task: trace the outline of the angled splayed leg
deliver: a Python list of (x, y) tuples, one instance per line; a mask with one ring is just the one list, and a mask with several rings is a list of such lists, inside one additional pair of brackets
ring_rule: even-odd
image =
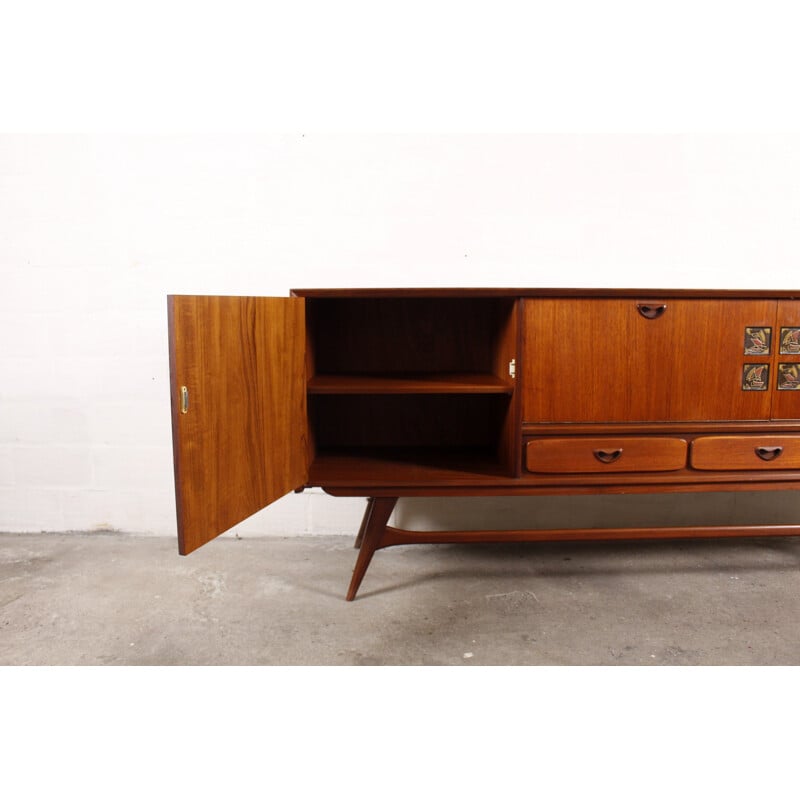
[(374, 553), (379, 547), (390, 516), (394, 508), (398, 498), (394, 497), (372, 498), (372, 504), (368, 509), (368, 520), (365, 515), (365, 524), (362, 523), (363, 531), (363, 537), (360, 532), (361, 540), (360, 547), (346, 599), (352, 601), (356, 594)]
[(370, 518), (374, 504), (376, 498), (367, 498), (367, 506), (354, 545), (355, 549), (359, 549), (363, 540), (364, 534)]

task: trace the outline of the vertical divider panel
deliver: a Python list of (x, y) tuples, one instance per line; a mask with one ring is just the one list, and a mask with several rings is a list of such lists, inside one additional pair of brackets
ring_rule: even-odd
[[(502, 380), (511, 383), (513, 390), (508, 400), (497, 449), (499, 460), (506, 468), (511, 476), (519, 476), (521, 472), (521, 420), (520, 401), (521, 393), (517, 388), (520, 384), (520, 371), (522, 367), (521, 338), (521, 311), (522, 299), (514, 298), (497, 306), (498, 317), (497, 338), (494, 344), (493, 363), (494, 374)], [(510, 366), (513, 362), (515, 377), (510, 376)]]

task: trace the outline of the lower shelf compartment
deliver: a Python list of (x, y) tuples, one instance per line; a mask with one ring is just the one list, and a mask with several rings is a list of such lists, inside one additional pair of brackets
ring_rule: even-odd
[(354, 450), (324, 450), (318, 453), (310, 467), (308, 484), (323, 486), (399, 486), (481, 484), (495, 485), (499, 482), (513, 480), (507, 469), (498, 461), (496, 454), (488, 449), (468, 448), (365, 448)]

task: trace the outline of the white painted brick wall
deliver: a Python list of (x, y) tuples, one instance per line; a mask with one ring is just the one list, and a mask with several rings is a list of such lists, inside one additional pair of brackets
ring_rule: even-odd
[[(174, 535), (165, 297), (167, 293), (286, 294), (291, 287), (379, 285), (607, 285), (793, 288), (800, 285), (800, 150), (793, 136), (324, 136), (299, 134), (280, 136), (0, 136), (0, 530), (75, 530), (105, 528)], [(308, 492), (287, 497), (236, 528), (239, 535), (355, 532), (364, 502)]]

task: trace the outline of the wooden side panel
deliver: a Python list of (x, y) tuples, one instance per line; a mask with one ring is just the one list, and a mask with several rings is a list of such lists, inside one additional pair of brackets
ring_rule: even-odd
[[(708, 420), (770, 420), (772, 392), (742, 390), (742, 371), (745, 363), (770, 364), (772, 355), (744, 356), (745, 327), (775, 327), (777, 302), (769, 300), (713, 300), (665, 298), (653, 301), (645, 297), (637, 299), (535, 299), (525, 301), (523, 422), (654, 422)], [(656, 318), (647, 318), (639, 308), (656, 313)]]
[(778, 303), (777, 325), (774, 335), (775, 343), (775, 373), (771, 381), (773, 395), (772, 418), (776, 420), (793, 420), (800, 419), (800, 386), (796, 382), (800, 376), (800, 301), (783, 300)]
[[(309, 461), (305, 377), (305, 300), (297, 298), (170, 296), (168, 300), (173, 439), (179, 548), (181, 555), (190, 552), (307, 481)], [(188, 410), (182, 414), (181, 386), (188, 390)]]

